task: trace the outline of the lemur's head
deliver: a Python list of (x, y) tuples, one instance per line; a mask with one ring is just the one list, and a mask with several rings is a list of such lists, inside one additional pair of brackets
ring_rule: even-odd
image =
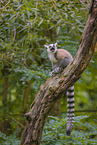
[(44, 45), (46, 49), (48, 52), (49, 54), (50, 52), (55, 53), (57, 50), (57, 43), (54, 44)]

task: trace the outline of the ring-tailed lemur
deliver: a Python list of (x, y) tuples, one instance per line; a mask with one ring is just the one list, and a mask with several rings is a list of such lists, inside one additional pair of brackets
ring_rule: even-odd
[[(47, 50), (48, 54), (48, 56), (52, 64), (52, 66), (53, 70), (51, 74), (52, 76), (57, 73), (61, 72), (73, 59), (72, 55), (66, 50), (64, 49), (57, 49), (57, 43), (54, 44), (44, 45)], [(67, 135), (71, 135), (69, 134), (71, 133), (74, 120), (74, 86), (71, 87), (70, 86), (67, 92), (67, 97), (68, 95), (67, 102), (68, 102), (67, 107), (68, 107), (67, 114), (67, 129), (66, 131)]]

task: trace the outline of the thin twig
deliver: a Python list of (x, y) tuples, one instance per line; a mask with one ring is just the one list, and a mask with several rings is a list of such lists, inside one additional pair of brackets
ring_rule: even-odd
[(8, 114), (6, 115), (17, 123), (24, 128), (24, 126), (18, 121), (9, 115)]

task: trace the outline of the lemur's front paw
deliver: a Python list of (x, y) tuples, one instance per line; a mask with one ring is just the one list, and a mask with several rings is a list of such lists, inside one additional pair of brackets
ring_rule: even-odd
[(60, 72), (60, 68), (58, 67), (54, 69), (50, 74), (50, 76), (54, 76)]
[(54, 72), (53, 70), (50, 74), (51, 77), (54, 76)]
[(55, 67), (54, 73), (56, 73), (56, 74), (60, 72), (60, 68), (58, 66), (56, 69)]

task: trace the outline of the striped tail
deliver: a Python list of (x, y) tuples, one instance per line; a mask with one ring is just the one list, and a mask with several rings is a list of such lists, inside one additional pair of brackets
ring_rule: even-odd
[(68, 107), (67, 114), (67, 127), (66, 134), (69, 135), (71, 134), (73, 124), (74, 120), (74, 104), (75, 106), (74, 101), (74, 86), (73, 86), (69, 88), (67, 92), (67, 97), (68, 95), (67, 102), (68, 103), (67, 106)]

